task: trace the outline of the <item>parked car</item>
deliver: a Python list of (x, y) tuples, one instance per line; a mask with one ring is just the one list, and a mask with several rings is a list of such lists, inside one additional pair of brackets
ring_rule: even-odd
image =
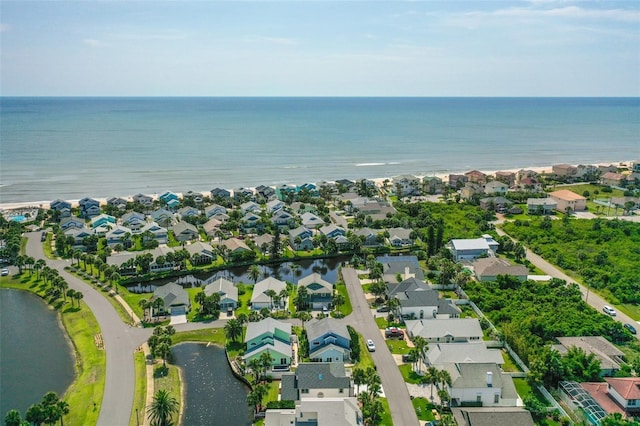
[(400, 338), (400, 339), (404, 338), (404, 331), (396, 327), (390, 327), (385, 329), (385, 337), (388, 338)]
[(389, 312), (389, 307), (385, 305), (381, 306), (376, 309), (376, 312), (381, 313)]
[(604, 306), (603, 307), (603, 311), (607, 314), (611, 316), (616, 316), (616, 310), (611, 307), (607, 305), (606, 305)]
[(47, 235), (47, 231), (43, 231), (41, 234), (41, 242), (42, 242), (46, 241)]
[(634, 326), (628, 323), (625, 323), (623, 326), (633, 334), (636, 334), (637, 332)]
[(0, 275), (5, 276), (9, 275), (9, 270), (7, 268), (3, 268), (0, 273)]
[(370, 339), (369, 338), (366, 342), (367, 348), (369, 352), (374, 352), (375, 350), (375, 346), (374, 342)]

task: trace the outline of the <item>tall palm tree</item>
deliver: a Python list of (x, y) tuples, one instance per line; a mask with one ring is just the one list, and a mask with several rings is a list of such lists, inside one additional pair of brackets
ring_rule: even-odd
[(224, 328), (224, 330), (226, 337), (234, 342), (237, 342), (238, 338), (241, 337), (243, 331), (240, 323), (237, 319), (231, 318), (227, 323)]
[(356, 386), (356, 394), (360, 393), (359, 392), (359, 386), (365, 383), (366, 378), (365, 374), (365, 370), (364, 370), (360, 368), (357, 368), (353, 370), (353, 374), (352, 375), (353, 381)]
[(265, 291), (265, 293), (270, 299), (270, 308), (272, 311), (273, 307), (273, 299), (277, 294), (275, 290), (271, 289)]
[(17, 409), (13, 409), (9, 411), (8, 411), (4, 419), (4, 425), (7, 426), (22, 426), (23, 424), (22, 418), (20, 413)]
[(151, 306), (151, 302), (148, 299), (144, 298), (138, 302), (139, 307), (143, 310), (143, 318), (146, 318), (146, 310)]
[(279, 293), (283, 309), (283, 310), (286, 309), (289, 296), (289, 292), (288, 288), (284, 287)]
[(65, 401), (60, 399), (57, 403), (57, 408), (60, 414), (60, 426), (64, 426), (64, 422), (63, 417), (68, 414), (69, 414), (70, 408), (69, 404)]
[(248, 274), (250, 278), (254, 281), (254, 284), (257, 283), (257, 279), (260, 277), (260, 270), (258, 266), (259, 265), (253, 264), (250, 269)]
[(161, 426), (169, 426), (174, 424), (172, 420), (173, 416), (179, 412), (179, 403), (175, 397), (171, 396), (168, 391), (161, 389), (156, 392), (153, 398), (153, 401), (147, 410), (148, 415), (152, 425)]
[(421, 371), (425, 352), (428, 346), (428, 341), (424, 338), (420, 336), (415, 336), (413, 340), (413, 342), (419, 353), (419, 366), (420, 366), (419, 370)]
[(46, 263), (44, 259), (39, 259), (35, 262), (34, 266), (34, 270), (37, 272), (37, 278), (39, 281), (40, 277), (40, 273), (46, 265)]
[(423, 375), (422, 382), (425, 384), (429, 384), (431, 393), (430, 396), (431, 401), (433, 402), (433, 389), (434, 385), (438, 382), (439, 378), (438, 371), (434, 366), (428, 368), (424, 376)]
[(446, 390), (445, 385), (449, 385), (450, 386), (452, 382), (452, 379), (450, 373), (446, 370), (440, 370), (438, 373), (438, 380), (440, 384), (440, 389), (442, 390)]
[(72, 308), (74, 306), (75, 294), (75, 290), (73, 289), (68, 289), (66, 293), (66, 297), (67, 295), (70, 299), (72, 304)]

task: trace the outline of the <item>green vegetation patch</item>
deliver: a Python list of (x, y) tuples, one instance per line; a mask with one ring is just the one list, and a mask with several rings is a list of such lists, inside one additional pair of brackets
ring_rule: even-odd
[(337, 291), (344, 299), (344, 303), (339, 306), (339, 310), (344, 317), (352, 313), (353, 310), (346, 286), (343, 282), (339, 282), (336, 286)]
[(393, 426), (393, 422), (389, 405), (387, 398), (379, 398), (379, 399), (382, 403), (384, 410), (381, 416), (381, 420), (380, 420), (379, 424), (387, 426)]
[(435, 419), (431, 410), (435, 408), (435, 407), (430, 401), (425, 398), (420, 397), (418, 398), (414, 398), (411, 400), (419, 420), (426, 421), (431, 421)]
[(420, 384), (422, 376), (413, 371), (412, 364), (400, 364), (399, 369), (403, 377), (405, 382), (415, 384)]
[(146, 402), (147, 381), (146, 378), (146, 358), (144, 352), (139, 351), (134, 354), (135, 378), (134, 403), (130, 419), (129, 426), (138, 426), (144, 415), (144, 410)]
[(386, 343), (390, 350), (392, 354), (408, 354), (410, 350), (410, 349), (405, 341), (401, 339), (388, 339), (387, 338)]

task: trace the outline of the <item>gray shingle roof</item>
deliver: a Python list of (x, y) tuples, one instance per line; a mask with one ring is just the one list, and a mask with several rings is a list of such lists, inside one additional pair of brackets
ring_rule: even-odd
[(345, 325), (334, 318), (327, 317), (322, 319), (309, 321), (306, 326), (306, 329), (308, 340), (311, 341), (331, 332), (344, 337), (350, 340), (350, 335)]

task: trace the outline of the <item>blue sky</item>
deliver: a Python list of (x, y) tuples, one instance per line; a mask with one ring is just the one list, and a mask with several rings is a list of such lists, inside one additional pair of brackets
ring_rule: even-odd
[(543, 0), (517, 2), (505, 1), (382, 1), (296, 2), (146, 1), (45, 1), (1, 1), (0, 30), (1, 93), (5, 96), (452, 96), (640, 96), (640, 2)]

